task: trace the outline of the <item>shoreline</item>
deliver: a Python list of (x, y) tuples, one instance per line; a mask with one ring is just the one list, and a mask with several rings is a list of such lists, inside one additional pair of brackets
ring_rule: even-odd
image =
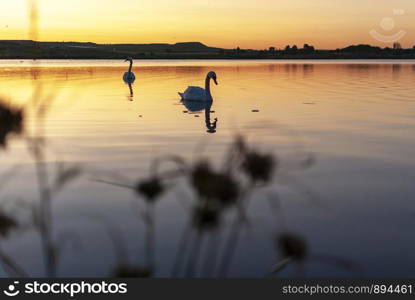
[[(415, 61), (415, 55), (407, 57), (406, 56), (398, 57), (392, 57), (388, 56), (382, 57), (133, 57), (134, 60), (203, 60), (209, 61), (213, 60), (236, 61), (240, 60), (241, 61), (265, 61), (267, 60), (282, 61), (286, 60), (297, 61), (303, 60), (308, 61), (333, 61), (340, 60), (344, 61), (361, 60), (366, 60), (377, 61), (384, 60), (395, 61), (400, 60)], [(31, 60), (35, 61), (42, 60), (121, 60), (125, 58), (121, 57), (54, 57), (43, 57), (39, 58), (17, 57), (9, 57), (5, 58), (0, 58), (0, 61), (15, 60)]]
[(307, 44), (302, 48), (288, 46), (284, 49), (278, 49), (271, 47), (267, 50), (242, 49), (238, 47), (234, 49), (227, 49), (211, 47), (199, 42), (188, 42), (172, 44), (101, 44), (74, 42), (37, 42), (29, 40), (14, 41), (6, 40), (0, 40), (0, 59), (124, 59), (130, 57), (135, 60), (146, 59), (163, 60), (167, 59), (174, 60), (190, 60), (194, 59), (207, 60), (221, 59), (232, 60), (336, 60), (340, 59), (344, 60), (363, 59), (371, 60), (386, 59), (395, 60), (400, 59), (415, 60), (415, 47), (405, 49), (394, 45), (394, 48), (382, 48), (365, 44), (353, 45), (339, 49), (317, 49)]

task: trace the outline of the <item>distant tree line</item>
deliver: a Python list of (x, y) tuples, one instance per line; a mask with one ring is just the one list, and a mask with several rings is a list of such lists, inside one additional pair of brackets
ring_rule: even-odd
[(249, 52), (256, 51), (263, 53), (274, 53), (278, 52), (293, 53), (312, 53), (315, 51), (315, 47), (308, 44), (304, 44), (302, 48), (298, 48), (296, 44), (292, 46), (288, 45), (283, 49), (279, 49), (275, 47), (271, 46), (266, 50), (245, 50), (241, 49), (238, 45), (238, 47), (234, 49), (234, 52), (239, 53), (245, 53)]
[[(369, 58), (404, 58), (415, 59), (415, 45), (412, 48), (404, 49), (399, 42), (395, 42), (392, 46), (383, 48), (364, 44), (352, 45), (344, 48), (340, 48), (333, 50), (316, 49), (313, 45), (305, 44), (300, 48), (296, 45), (288, 45), (282, 48), (279, 48), (272, 46), (265, 50), (242, 49), (237, 47), (231, 51), (234, 55), (241, 57), (256, 56), (266, 56), (270, 58), (283, 58), (287, 57), (292, 58)], [(226, 54), (227, 50), (222, 50), (220, 54)]]
[(331, 50), (317, 49), (312, 45), (306, 43), (301, 47), (294, 45), (290, 45), (280, 48), (272, 46), (267, 49), (258, 50), (254, 49), (243, 49), (239, 46), (233, 49), (216, 48), (207, 46), (198, 42), (167, 44), (102, 44), (71, 42), (37, 42), (25, 40), (18, 41), (0, 40), (0, 59), (32, 59), (36, 58), (51, 59), (122, 59), (126, 57), (132, 57), (136, 59), (255, 59), (371, 59), (415, 59), (415, 46), (406, 49), (398, 42), (393, 43), (390, 47), (381, 47), (362, 44)]

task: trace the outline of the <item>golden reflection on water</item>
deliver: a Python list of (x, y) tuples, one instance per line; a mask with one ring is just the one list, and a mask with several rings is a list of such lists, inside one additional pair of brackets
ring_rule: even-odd
[[(327, 151), (342, 151), (341, 144), (335, 145), (322, 141), (323, 136), (333, 132), (344, 133), (357, 139), (358, 130), (365, 134), (380, 135), (391, 130), (386, 124), (413, 124), (413, 119), (408, 119), (408, 111), (415, 109), (410, 95), (414, 94), (413, 82), (415, 71), (413, 64), (334, 63), (228, 62), (213, 61), (167, 62), (136, 61), (134, 71), (138, 80), (130, 87), (122, 81), (122, 75), (128, 66), (116, 61), (58, 61), (36, 62), (32, 67), (30, 61), (9, 61), (0, 63), (0, 96), (20, 105), (26, 105), (31, 97), (35, 84), (41, 84), (45, 93), (52, 92), (56, 94), (46, 122), (46, 132), (72, 159), (85, 160), (105, 160), (118, 158), (117, 151), (129, 158), (156, 149), (167, 149), (182, 154), (191, 154), (191, 145), (206, 138), (215, 143), (224, 142), (237, 131), (246, 131), (255, 135), (265, 133), (262, 143), (273, 143), (277, 141), (275, 130), (269, 123), (282, 124), (304, 135), (304, 142), (318, 150), (323, 148)], [(206, 73), (212, 69), (218, 74), (219, 85), (211, 87), (214, 99), (210, 123), (217, 119), (215, 135), (209, 134), (203, 108), (199, 113), (185, 113), (187, 109), (180, 102), (177, 92), (182, 91), (189, 85), (203, 86)], [(285, 137), (279, 143), (289, 143), (290, 137)], [(29, 122), (29, 128), (33, 127), (33, 122)], [(104, 148), (107, 152), (102, 154)]]

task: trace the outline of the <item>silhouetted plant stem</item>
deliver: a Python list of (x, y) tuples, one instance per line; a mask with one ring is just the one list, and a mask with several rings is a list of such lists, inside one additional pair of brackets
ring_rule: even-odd
[(6, 273), (7, 273), (12, 277), (20, 277), (18, 278), (29, 277), (26, 273), (13, 259), (3, 252), (3, 251), (0, 247), (0, 260), (4, 267)]
[(179, 276), (181, 267), (185, 258), (189, 242), (189, 241), (192, 231), (190, 224), (186, 224), (185, 226), (178, 245), (177, 251), (171, 273), (171, 277), (174, 278)]
[[(45, 116), (47, 101), (52, 100), (52, 94), (49, 99), (41, 99), (42, 85), (39, 83), (35, 83), (35, 89), (32, 98), (36, 107), (37, 121), (36, 135), (32, 139), (31, 144), (35, 163), (36, 174), (39, 192), (39, 210), (36, 211), (39, 231), (44, 255), (45, 270), (48, 277), (56, 277), (56, 250), (53, 241), (52, 232), (51, 191), (49, 185), (49, 181), (47, 167), (44, 159), (43, 144), (43, 117)], [(38, 37), (38, 24), (39, 19), (37, 1), (29, 0), (28, 5), (30, 13), (29, 34), (31, 40), (36, 41)], [(41, 50), (37, 44), (33, 51), (33, 57), (37, 57), (41, 55)]]
[(155, 204), (151, 202), (147, 202), (146, 207), (146, 214), (145, 212), (146, 219), (146, 232), (145, 237), (146, 235), (145, 241), (146, 239), (145, 246), (145, 254), (147, 262), (149, 269), (154, 270), (155, 264), (155, 209)]
[(107, 232), (109, 237), (112, 242), (116, 259), (119, 266), (124, 266), (128, 265), (128, 253), (121, 235), (121, 231), (118, 226), (114, 223), (108, 222), (108, 219), (105, 224), (106, 224)]
[(219, 251), (220, 237), (220, 233), (218, 229), (217, 231), (211, 232), (209, 242), (208, 240), (207, 246), (207, 250), (205, 256), (205, 260), (202, 269), (202, 273), (205, 278), (207, 278), (211, 277), (215, 270), (217, 263), (217, 259)]
[(240, 236), (243, 227), (247, 222), (247, 217), (246, 210), (249, 205), (250, 196), (254, 189), (254, 185), (250, 184), (242, 195), (239, 201), (238, 206), (238, 212), (232, 225), (228, 239), (225, 245), (224, 251), (219, 265), (218, 276), (221, 278), (227, 278), (229, 270)]
[(40, 200), (39, 219), (39, 230), (42, 242), (42, 245), (44, 253), (45, 267), (48, 277), (56, 277), (56, 256), (55, 249), (52, 238), (52, 227), (51, 204), (51, 194), (48, 185), (48, 175), (47, 168), (45, 164), (41, 148), (38, 144), (38, 141), (35, 141), (34, 150), (34, 155), (36, 171), (36, 175), (38, 184)]
[(235, 221), (232, 226), (230, 234), (226, 244), (225, 248), (220, 265), (219, 266), (218, 276), (221, 278), (226, 278), (228, 274), (229, 268), (231, 264), (232, 260), (239, 238), (241, 231), (241, 227), (240, 229), (241, 222), (239, 221)]
[(190, 253), (185, 275), (186, 278), (193, 278), (195, 273), (195, 270), (197, 266), (202, 246), (204, 239), (204, 233), (198, 230), (194, 239), (194, 241), (192, 249)]

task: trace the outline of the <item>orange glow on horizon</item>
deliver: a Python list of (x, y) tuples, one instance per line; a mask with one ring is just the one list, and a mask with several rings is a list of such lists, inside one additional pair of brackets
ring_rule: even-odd
[[(383, 46), (391, 46), (373, 38), (369, 33), (373, 28), (383, 35), (392, 35), (402, 29), (407, 33), (400, 41), (404, 47), (412, 47), (415, 39), (415, 25), (413, 19), (415, 4), (412, 0), (399, 0), (392, 3), (388, 0), (351, 0), (346, 3), (335, 0), (279, 0), (242, 0), (237, 3), (232, 0), (211, 1), (179, 0), (173, 2), (168, 0), (87, 0), (58, 1), (52, 0), (38, 0), (40, 21), (39, 28), (39, 41), (75, 41), (103, 43), (171, 43), (193, 41), (199, 41), (211, 46), (230, 48), (237, 47), (263, 49), (271, 46), (282, 48), (286, 45), (297, 45), (301, 47), (305, 42), (319, 48), (335, 48), (362, 43)], [(3, 0), (0, 4), (0, 9), (3, 13), (0, 23), (0, 39), (28, 39), (28, 12), (26, 0)], [(393, 21), (393, 28), (382, 27), (380, 22), (386, 18)], [(405, 14), (394, 15), (395, 8), (401, 9)]]

